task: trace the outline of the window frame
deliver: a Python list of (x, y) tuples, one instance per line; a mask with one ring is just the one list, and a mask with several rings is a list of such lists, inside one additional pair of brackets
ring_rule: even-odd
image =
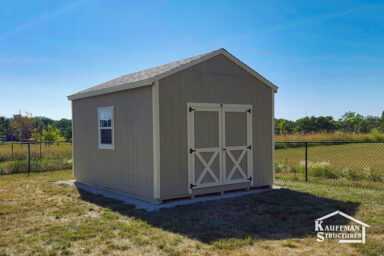
[[(97, 123), (98, 131), (98, 148), (101, 149), (109, 149), (114, 150), (115, 141), (114, 138), (115, 131), (114, 130), (114, 106), (108, 106), (104, 107), (98, 107), (97, 110), (97, 115), (98, 125)], [(110, 127), (112, 134), (112, 144), (101, 144), (101, 129), (108, 129), (110, 128), (100, 127), (100, 111), (105, 111), (108, 110), (112, 112), (111, 129)]]

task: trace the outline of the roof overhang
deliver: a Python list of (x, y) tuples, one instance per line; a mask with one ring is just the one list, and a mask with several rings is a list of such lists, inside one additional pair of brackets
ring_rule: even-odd
[(262, 76), (247, 65), (238, 59), (227, 51), (221, 47), (221, 49), (214, 51), (195, 60), (189, 62), (178, 67), (150, 78), (148, 79), (138, 81), (115, 86), (87, 92), (75, 94), (68, 96), (68, 100), (74, 100), (101, 95), (121, 91), (141, 87), (152, 85), (156, 81), (190, 67), (197, 64), (216, 56), (222, 54), (240, 66), (252, 75), (260, 80), (268, 86), (273, 89), (276, 94), (278, 88), (277, 86)]

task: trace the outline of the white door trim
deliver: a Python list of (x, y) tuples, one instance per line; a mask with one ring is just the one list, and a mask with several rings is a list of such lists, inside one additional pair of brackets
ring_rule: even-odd
[[(248, 182), (252, 185), (254, 184), (253, 177), (253, 156), (252, 149), (253, 151), (252, 138), (252, 116), (253, 112), (252, 105), (223, 104), (222, 112), (223, 132), (223, 147), (225, 150), (223, 156), (223, 168), (224, 176), (223, 184), (230, 184), (242, 182)], [(247, 145), (243, 146), (226, 146), (225, 131), (225, 112), (247, 112)], [(228, 156), (234, 164), (234, 165), (230, 173), (227, 178), (226, 161), (226, 157)], [(240, 166), (241, 160), (247, 153), (247, 172), (246, 174)], [(243, 177), (243, 179), (239, 179), (231, 180), (232, 176), (237, 168)], [(238, 159), (236, 161), (231, 152), (233, 150), (243, 150)]]
[[(215, 186), (222, 184), (222, 144), (221, 109), (220, 104), (206, 103), (187, 103), (187, 122), (188, 156), (188, 187), (189, 193), (192, 193), (192, 184), (196, 188), (201, 188)], [(219, 143), (218, 147), (210, 148), (201, 148), (195, 149), (194, 114), (197, 111), (218, 112), (218, 131)], [(196, 157), (204, 167), (204, 169), (202, 173), (199, 177), (195, 177), (195, 165)], [(214, 174), (210, 167), (217, 156), (219, 159), (219, 178)], [(201, 184), (200, 183), (204, 177), (204, 176), (208, 174), (216, 181), (213, 182)], [(213, 154), (208, 162), (204, 160), (200, 153), (204, 152), (213, 152)]]
[[(243, 182), (248, 182), (252, 185), (254, 184), (253, 177), (253, 157), (252, 150), (254, 150), (252, 144), (252, 116), (253, 114), (252, 105), (236, 104), (199, 103), (187, 103), (187, 121), (188, 159), (188, 187), (189, 193), (192, 193), (192, 188), (199, 188)], [(205, 148), (195, 149), (194, 114), (197, 111), (217, 111), (219, 115), (219, 125), (218, 130), (219, 142), (219, 146), (214, 148)], [(247, 112), (247, 145), (225, 147), (225, 112)], [(219, 157), (220, 178), (216, 176), (210, 167), (216, 157)], [(195, 164), (196, 158), (201, 162), (204, 168), (203, 172), (200, 175), (200, 177), (195, 177)], [(234, 165), (227, 180), (226, 171), (226, 154), (230, 158)], [(202, 184), (200, 184), (205, 175), (209, 174), (214, 180), (214, 182)], [(208, 162), (199, 154), (203, 152), (214, 152)], [(247, 173), (241, 168), (240, 163), (247, 154)], [(230, 151), (234, 150), (242, 150), (240, 156), (237, 160)], [(231, 179), (237, 169), (243, 177), (242, 179)]]

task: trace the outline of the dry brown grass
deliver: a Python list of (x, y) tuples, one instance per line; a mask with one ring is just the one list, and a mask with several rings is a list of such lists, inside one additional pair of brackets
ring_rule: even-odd
[[(71, 168), (72, 164), (72, 147), (71, 143), (56, 143), (30, 144), (31, 171), (46, 171)], [(5, 174), (26, 172), (28, 171), (27, 152), (27, 144), (13, 144), (13, 148), (11, 144), (0, 144), (0, 175)]]
[[(384, 249), (382, 242), (384, 230), (384, 192), (324, 186), (291, 182), (285, 183), (291, 190), (247, 196), (242, 198), (218, 201), (169, 209), (151, 213), (136, 210), (119, 202), (79, 191), (74, 187), (66, 185), (56, 185), (54, 181), (71, 179), (71, 170), (50, 172), (34, 173), (29, 177), (23, 174), (8, 175), (0, 177), (0, 255), (285, 255), (375, 255)], [(316, 214), (329, 211), (335, 207), (343, 207), (357, 218), (373, 226), (367, 232), (367, 245), (340, 245), (333, 241), (318, 243), (314, 241), (312, 220)]]
[(302, 133), (289, 134), (285, 135), (275, 135), (275, 140), (278, 141), (371, 141), (384, 140), (384, 134), (380, 134), (376, 133), (372, 134), (361, 134), (351, 133), (335, 132), (330, 133), (310, 133), (306, 134)]
[[(31, 160), (40, 160), (40, 148), (41, 150), (41, 159), (57, 159), (72, 158), (72, 144), (65, 142), (58, 143), (54, 143), (50, 144), (49, 143), (37, 144), (30, 144)], [(12, 155), (12, 145), (8, 143), (5, 144), (0, 144), (0, 161), (7, 161), (25, 159), (27, 158), (27, 144), (13, 144), (13, 158)]]

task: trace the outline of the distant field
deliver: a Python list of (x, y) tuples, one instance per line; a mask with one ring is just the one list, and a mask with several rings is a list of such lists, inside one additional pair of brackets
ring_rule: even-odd
[[(31, 168), (32, 171), (43, 171), (72, 168), (72, 147), (71, 143), (54, 143), (48, 144), (30, 144)], [(14, 144), (13, 146), (10, 144), (0, 144), (0, 174), (4, 174), (24, 172), (28, 171), (27, 154), (27, 144)]]
[[(308, 173), (309, 177), (312, 181), (322, 179), (327, 179), (327, 182), (351, 184), (372, 187), (377, 187), (384, 188), (384, 143), (355, 143), (357, 144), (325, 145), (312, 146), (308, 147)], [(281, 178), (304, 179), (305, 163), (305, 147), (278, 149), (275, 151), (276, 173), (276, 178)]]
[(384, 134), (377, 133), (369, 134), (357, 134), (349, 133), (335, 132), (333, 133), (322, 133), (302, 134), (298, 133), (298, 134), (279, 135), (275, 135), (275, 140), (278, 141), (376, 141), (380, 140), (384, 141)]
[[(41, 154), (42, 158), (49, 159), (66, 158), (72, 158), (72, 147), (71, 143), (62, 143), (44, 144), (44, 142), (41, 146)], [(27, 153), (27, 144), (13, 144), (13, 158), (12, 155), (12, 144), (0, 144), (0, 162), (5, 161), (19, 159), (26, 159)], [(31, 158), (32, 160), (40, 158), (40, 144), (31, 144), (30, 148), (31, 152)]]

